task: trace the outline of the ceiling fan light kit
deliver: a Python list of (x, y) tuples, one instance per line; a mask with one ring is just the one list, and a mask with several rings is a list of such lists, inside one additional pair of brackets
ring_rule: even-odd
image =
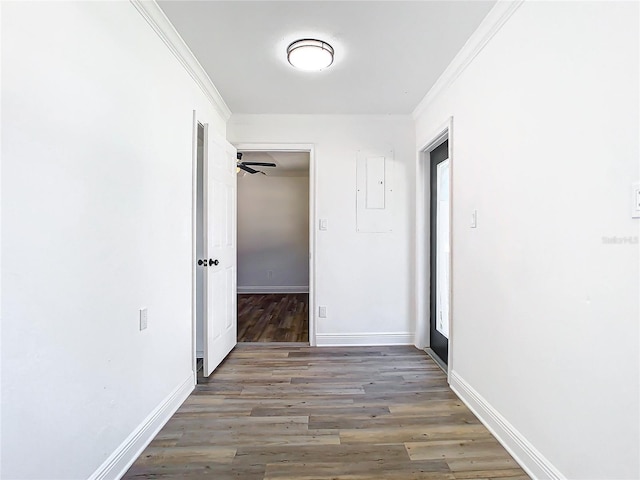
[(307, 71), (317, 71), (328, 67), (333, 63), (334, 57), (334, 48), (326, 42), (315, 39), (302, 39), (292, 42), (287, 48), (287, 58), (289, 63), (296, 68)]

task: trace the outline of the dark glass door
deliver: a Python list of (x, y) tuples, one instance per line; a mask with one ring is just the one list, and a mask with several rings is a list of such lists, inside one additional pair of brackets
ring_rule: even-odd
[(449, 282), (450, 274), (450, 240), (449, 236), (450, 228), (450, 183), (448, 149), (448, 141), (446, 141), (430, 152), (430, 229), (430, 347), (444, 364), (448, 363), (449, 313), (450, 297)]

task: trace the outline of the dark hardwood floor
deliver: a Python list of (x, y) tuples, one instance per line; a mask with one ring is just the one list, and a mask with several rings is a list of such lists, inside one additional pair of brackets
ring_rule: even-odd
[(308, 293), (301, 294), (238, 294), (238, 342), (308, 342)]
[(124, 476), (127, 480), (157, 479), (328, 480), (332, 479), (353, 480), (481, 479), (524, 480), (529, 478), (504, 449), (449, 388), (444, 374), (424, 352), (409, 346), (320, 348), (279, 345), (255, 345), (239, 344), (212, 376), (199, 385)]

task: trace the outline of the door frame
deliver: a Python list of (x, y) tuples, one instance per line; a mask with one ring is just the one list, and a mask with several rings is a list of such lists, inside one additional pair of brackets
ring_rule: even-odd
[(316, 346), (316, 335), (315, 288), (316, 256), (315, 252), (316, 238), (316, 171), (314, 153), (314, 144), (269, 143), (236, 143), (234, 145), (238, 151), (247, 152), (303, 152), (309, 154), (309, 303), (308, 307), (309, 313), (308, 321), (309, 323), (309, 346)]
[(194, 380), (194, 385), (197, 385), (197, 349), (196, 345), (197, 327), (197, 250), (196, 246), (197, 238), (197, 182), (198, 170), (197, 166), (198, 134), (198, 125), (202, 124), (204, 128), (204, 141), (203, 152), (206, 162), (207, 136), (207, 122), (203, 119), (199, 119), (196, 110), (193, 110), (192, 119), (192, 183), (191, 187), (192, 195), (192, 231), (191, 278), (192, 282), (191, 289), (191, 347), (192, 369)]
[[(416, 159), (415, 192), (416, 190), (415, 247), (416, 268), (415, 273), (415, 300), (416, 321), (415, 344), (418, 348), (427, 349), (430, 345), (430, 267), (431, 263), (430, 254), (430, 195), (431, 191), (430, 174), (430, 152), (448, 139), (448, 150), (450, 166), (449, 215), (449, 240), (452, 247), (454, 242), (453, 229), (453, 215), (454, 209), (453, 188), (455, 176), (455, 163), (453, 153), (453, 117), (451, 116), (428, 137), (428, 141), (418, 149)], [(448, 380), (453, 369), (453, 360), (454, 338), (453, 332), (454, 316), (453, 298), (454, 256), (454, 251), (451, 247), (449, 267), (449, 327), (447, 373)]]

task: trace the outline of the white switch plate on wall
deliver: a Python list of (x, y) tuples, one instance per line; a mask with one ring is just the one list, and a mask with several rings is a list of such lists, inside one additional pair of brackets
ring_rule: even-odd
[(632, 183), (632, 218), (640, 218), (640, 182)]
[(139, 312), (139, 323), (140, 331), (144, 330), (147, 328), (148, 324), (148, 313), (147, 308), (141, 308)]
[(325, 306), (319, 306), (319, 317), (322, 318), (326, 318), (327, 316), (327, 307)]

